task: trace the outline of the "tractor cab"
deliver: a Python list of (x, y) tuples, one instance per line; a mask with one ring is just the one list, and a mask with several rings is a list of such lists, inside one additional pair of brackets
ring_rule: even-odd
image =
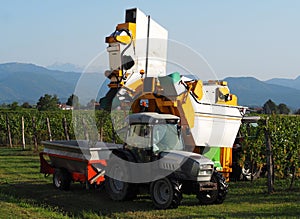
[(145, 112), (143, 113), (139, 113), (133, 114), (127, 117), (128, 128), (126, 137), (125, 142), (125, 148), (133, 152), (137, 161), (140, 162), (149, 162), (158, 158), (159, 158), (159, 153), (163, 151), (176, 150), (184, 150), (184, 145), (181, 136), (181, 132), (179, 122), (179, 117), (173, 115), (167, 114), (161, 114), (150, 112)]

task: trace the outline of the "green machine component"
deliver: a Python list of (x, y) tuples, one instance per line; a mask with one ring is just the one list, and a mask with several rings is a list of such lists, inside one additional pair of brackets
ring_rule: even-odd
[(203, 150), (203, 155), (208, 158), (212, 160), (214, 162), (214, 166), (218, 171), (222, 171), (223, 168), (222, 167), (220, 159), (221, 155), (221, 148), (217, 147), (205, 147), (204, 152)]

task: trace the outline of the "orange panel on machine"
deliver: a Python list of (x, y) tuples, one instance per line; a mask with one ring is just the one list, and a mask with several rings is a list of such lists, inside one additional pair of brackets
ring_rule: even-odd
[(232, 171), (232, 148), (231, 148), (223, 147), (225, 148), (221, 148), (221, 157), (220, 161), (222, 166), (222, 172), (227, 181), (229, 181), (229, 175)]

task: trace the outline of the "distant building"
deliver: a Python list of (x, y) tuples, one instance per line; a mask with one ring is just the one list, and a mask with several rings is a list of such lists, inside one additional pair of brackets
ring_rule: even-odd
[(62, 110), (73, 110), (73, 106), (70, 106), (64, 103), (62, 104), (58, 104), (58, 108), (60, 108)]
[(262, 111), (264, 111), (262, 107), (249, 107), (249, 111), (252, 112), (261, 114), (265, 112)]

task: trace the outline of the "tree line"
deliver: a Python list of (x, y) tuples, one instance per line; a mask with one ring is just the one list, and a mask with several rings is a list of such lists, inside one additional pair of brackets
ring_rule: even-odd
[(300, 108), (296, 110), (294, 110), (290, 109), (287, 105), (283, 103), (279, 103), (278, 105), (270, 99), (264, 103), (262, 107), (250, 107), (250, 110), (256, 112), (260, 114), (265, 114), (269, 115), (278, 114), (284, 115), (293, 114), (299, 115), (300, 113)]
[[(10, 104), (6, 104), (4, 103), (0, 105), (1, 110), (2, 109), (7, 109), (15, 111), (17, 110), (28, 109), (36, 109), (39, 111), (55, 111), (60, 109), (58, 106), (62, 104), (59, 99), (56, 95), (45, 94), (45, 95), (40, 97), (37, 103), (33, 105), (28, 102), (24, 102), (23, 104), (19, 105), (18, 101), (17, 103), (16, 101)], [(84, 106), (80, 104), (78, 95), (73, 94), (71, 95), (70, 95), (65, 104), (65, 105), (73, 107), (71, 108), (73, 109), (77, 109), (82, 108), (80, 109), (89, 108), (89, 109), (95, 107), (95, 103), (97, 103), (95, 99), (89, 100), (91, 101)]]
[[(263, 105), (263, 113), (266, 114), (290, 114), (291, 110), (288, 108), (286, 104), (282, 103), (278, 104), (280, 105), (276, 105), (276, 103), (275, 103), (270, 99)], [(295, 113), (300, 112), (300, 109), (298, 109)]]
[[(45, 95), (40, 97), (38, 101), (35, 105), (32, 105), (27, 102), (22, 103), (20, 106), (18, 102), (14, 102), (10, 104), (7, 104), (3, 103), (0, 107), (0, 108), (5, 109), (15, 110), (28, 109), (36, 109), (40, 111), (53, 111), (61, 109), (57, 106), (61, 103), (59, 99), (56, 95), (45, 94)], [(296, 114), (300, 115), (300, 108), (296, 110), (293, 112), (286, 104), (282, 103), (278, 105), (270, 99), (269, 100), (265, 102), (261, 109), (255, 110), (259, 113), (264, 114)], [(84, 106), (80, 104), (78, 95), (73, 94), (72, 95), (71, 94), (64, 105), (71, 106), (73, 110), (74, 109), (83, 109), (88, 108), (86, 109), (96, 108), (95, 105), (98, 102), (94, 99), (90, 100), (91, 101)]]

